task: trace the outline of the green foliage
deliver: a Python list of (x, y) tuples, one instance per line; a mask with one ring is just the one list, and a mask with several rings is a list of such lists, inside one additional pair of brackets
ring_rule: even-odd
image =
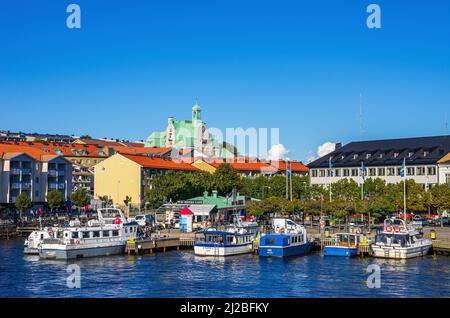
[(21, 192), (17, 197), (16, 199), (15, 206), (19, 211), (20, 213), (20, 218), (22, 218), (22, 213), (23, 215), (24, 210), (28, 209), (32, 207), (32, 202), (30, 198), (27, 193), (23, 192)]
[(72, 201), (74, 205), (80, 208), (84, 207), (87, 204), (89, 204), (90, 200), (89, 196), (85, 189), (80, 189), (72, 193), (71, 198)]
[(217, 190), (220, 195), (226, 195), (230, 193), (234, 189), (240, 189), (242, 185), (241, 178), (231, 166), (232, 165), (224, 163), (220, 165), (212, 175), (214, 188)]
[(51, 210), (53, 211), (54, 208), (57, 208), (61, 206), (63, 199), (63, 195), (60, 191), (56, 190), (53, 190), (48, 192), (46, 198), (47, 198), (47, 202)]
[(429, 191), (430, 195), (429, 205), (434, 209), (440, 212), (444, 211), (445, 210), (450, 210), (450, 187), (446, 184), (440, 184), (442, 185), (437, 185), (435, 186)]

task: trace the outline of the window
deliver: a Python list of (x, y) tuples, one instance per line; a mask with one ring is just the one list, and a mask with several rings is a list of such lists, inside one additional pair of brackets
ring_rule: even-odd
[(378, 168), (378, 176), (385, 176), (385, 170), (387, 169), (383, 168)]
[(355, 160), (358, 158), (358, 154), (354, 154), (353, 157), (354, 161)]
[(366, 154), (366, 159), (369, 159), (371, 156), (371, 154), (369, 153)]
[(354, 168), (352, 169), (351, 170), (351, 175), (354, 176), (358, 176), (359, 172), (358, 168)]
[(335, 169), (334, 171), (334, 175), (337, 177), (340, 177), (340, 169)]
[(344, 177), (348, 177), (350, 175), (349, 170), (350, 169), (343, 169), (343, 175)]
[(436, 175), (436, 167), (428, 167), (428, 175)]
[(394, 153), (394, 158), (397, 158), (399, 155), (399, 153), (397, 152)]
[(397, 175), (400, 176), (401, 174), (401, 169), (403, 168), (397, 168)]
[(390, 176), (395, 176), (395, 168), (388, 168), (387, 171), (387, 175)]
[(72, 238), (75, 239), (79, 238), (79, 233), (77, 232), (72, 232), (71, 235)]
[(369, 176), (376, 176), (376, 169), (374, 168), (369, 168)]
[(317, 177), (318, 175), (318, 171), (315, 169), (313, 169), (312, 172), (312, 177)]
[(332, 177), (334, 172), (334, 169), (327, 169), (327, 175), (328, 177)]
[(417, 167), (416, 170), (416, 175), (420, 176), (425, 175), (425, 167)]
[(99, 238), (100, 236), (100, 231), (94, 231), (93, 234), (94, 239), (95, 238)]
[(423, 154), (424, 157), (427, 157), (429, 153), (428, 151), (424, 151)]
[(83, 239), (90, 238), (90, 232), (82, 232), (82, 237)]
[(35, 183), (39, 183), (39, 177), (36, 177), (35, 179)]
[(410, 175), (415, 175), (415, 171), (414, 167), (408, 167), (407, 170), (407, 174)]
[(119, 236), (119, 231), (117, 230), (113, 230), (112, 232), (112, 236)]
[(445, 178), (446, 180), (447, 185), (449, 185), (450, 187), (450, 174), (446, 174)]
[(37, 189), (35, 192), (35, 197), (39, 197), (39, 192)]
[(415, 154), (413, 152), (409, 152), (408, 154), (408, 158), (409, 156), (410, 158)]
[(326, 170), (325, 169), (321, 169), (320, 172), (320, 177), (325, 177), (326, 175)]

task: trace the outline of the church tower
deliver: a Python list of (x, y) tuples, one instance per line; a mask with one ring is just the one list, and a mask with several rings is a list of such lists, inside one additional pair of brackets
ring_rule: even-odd
[(201, 107), (197, 104), (199, 103), (195, 103), (192, 109), (192, 122), (195, 123), (201, 122)]

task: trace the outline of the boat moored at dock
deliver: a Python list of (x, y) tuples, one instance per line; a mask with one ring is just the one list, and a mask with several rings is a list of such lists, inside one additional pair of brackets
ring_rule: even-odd
[(195, 232), (194, 253), (198, 256), (226, 256), (243, 254), (252, 252), (253, 242), (255, 240), (256, 234), (246, 230), (243, 228), (228, 227), (225, 231), (219, 231), (213, 228), (203, 231)]
[(423, 238), (423, 235), (415, 228), (411, 225), (408, 227), (403, 219), (393, 218), (384, 220), (383, 231), (375, 236), (375, 242), (372, 246), (373, 256), (381, 258), (407, 259), (427, 255), (432, 247), (432, 243), (431, 240)]
[(358, 254), (358, 246), (362, 239), (362, 235), (357, 233), (336, 233), (333, 237), (332, 243), (323, 247), (323, 255), (328, 256), (342, 256), (349, 257), (354, 256)]
[(120, 254), (124, 253), (126, 242), (136, 236), (138, 224), (135, 222), (128, 222), (123, 213), (120, 209), (105, 208), (97, 210), (98, 218), (89, 221), (86, 226), (82, 226), (75, 224), (63, 230), (60, 237), (53, 237), (43, 240), (39, 248), (39, 257), (47, 259), (69, 259)]
[(47, 227), (42, 229), (33, 231), (24, 242), (24, 254), (33, 255), (38, 255), (39, 253), (39, 248), (44, 240), (52, 238), (58, 230), (59, 229), (51, 227)]
[(274, 218), (273, 223), (274, 233), (268, 234), (261, 236), (258, 251), (259, 256), (271, 257), (269, 256), (278, 257), (308, 254), (311, 248), (311, 242), (308, 241), (306, 228), (296, 223), (289, 219), (279, 218)]

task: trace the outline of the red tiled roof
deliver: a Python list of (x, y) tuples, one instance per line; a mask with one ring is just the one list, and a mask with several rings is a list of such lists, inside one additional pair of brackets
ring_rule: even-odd
[[(216, 168), (224, 163), (229, 163), (232, 167), (234, 169), (238, 171), (254, 171), (279, 172), (286, 172), (286, 161), (262, 161), (254, 159), (249, 158), (245, 158), (239, 159), (239, 158), (232, 161), (214, 161), (209, 163)], [(309, 168), (302, 163), (297, 161), (292, 161), (290, 162), (293, 172), (308, 172)]]
[(22, 145), (8, 144), (0, 143), (0, 153), (2, 158), (8, 153), (12, 153), (17, 154), (24, 153), (32, 157), (37, 160), (42, 160), (43, 156), (53, 155), (57, 155), (53, 152), (45, 152), (39, 149), (31, 147), (24, 146)]
[(96, 139), (81, 139), (79, 140), (85, 143), (85, 144), (92, 145), (96, 145), (102, 147), (117, 147), (115, 146), (124, 147), (144, 147), (144, 143), (136, 142), (125, 142), (108, 140)]
[(157, 154), (162, 155), (166, 153), (171, 151), (173, 149), (170, 147), (163, 148), (151, 147), (133, 147), (117, 146), (113, 146), (115, 147), (110, 147), (112, 148), (117, 152), (123, 154)]
[(73, 144), (69, 143), (51, 142), (28, 142), (22, 141), (20, 142), (16, 142), (8, 143), (9, 145), (24, 146), (32, 148), (41, 150), (47, 154), (53, 154), (62, 155), (68, 157), (87, 157), (104, 158), (108, 156), (102, 149), (97, 146), (93, 145)]
[(170, 159), (165, 159), (158, 157), (153, 157), (137, 155), (125, 154), (120, 154), (123, 156), (135, 162), (143, 167), (148, 168), (171, 170), (193, 171), (197, 171), (198, 169), (188, 164), (181, 162), (177, 162)]

